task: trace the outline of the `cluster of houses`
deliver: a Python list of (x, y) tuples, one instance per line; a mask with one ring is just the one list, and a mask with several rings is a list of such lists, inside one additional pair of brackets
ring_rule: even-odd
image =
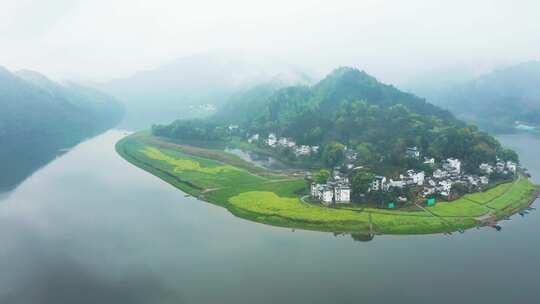
[[(434, 158), (424, 158), (423, 163), (432, 167), (437, 167), (429, 177), (424, 171), (410, 169), (396, 177), (376, 176), (369, 185), (368, 192), (375, 191), (381, 191), (386, 192), (414, 187), (419, 190), (419, 194), (424, 197), (440, 196), (447, 199), (453, 199), (452, 187), (459, 183), (469, 191), (475, 191), (483, 189), (489, 184), (489, 176), (495, 173), (510, 176), (516, 174), (518, 166), (515, 162), (498, 160), (495, 164), (482, 163), (479, 167), (481, 174), (465, 174), (462, 169), (462, 162), (455, 158), (448, 158), (438, 167)], [(344, 176), (338, 170), (334, 171), (326, 184), (311, 183), (311, 197), (320, 201), (325, 205), (350, 203), (351, 191), (351, 186), (348, 178)], [(272, 148), (290, 148), (297, 157), (311, 155), (319, 152), (319, 146), (297, 145), (293, 138), (279, 137), (271, 132), (266, 138), (262, 138), (258, 133), (248, 137), (247, 141), (251, 143), (263, 141), (268, 146)], [(345, 149), (345, 159), (343, 169), (352, 170), (363, 168), (354, 165), (359, 155), (353, 150)], [(416, 147), (408, 147), (405, 152), (408, 158), (421, 159), (421, 151)], [(228, 129), (232, 132), (238, 130), (238, 126), (230, 125)], [(397, 201), (405, 202), (408, 198), (400, 196)]]
[[(464, 186), (470, 191), (484, 189), (489, 183), (489, 176), (495, 172), (509, 176), (514, 175), (517, 171), (517, 164), (510, 161), (504, 162), (499, 160), (493, 165), (484, 163), (479, 166), (481, 174), (479, 175), (464, 173), (462, 169), (462, 163), (459, 159), (453, 158), (449, 158), (444, 160), (440, 168), (435, 169), (432, 175), (428, 176), (422, 171), (408, 170), (405, 175), (400, 175), (398, 179), (387, 178), (383, 176), (377, 176), (370, 185), (369, 191), (389, 191), (393, 188), (403, 188), (413, 186), (422, 186), (420, 196), (427, 197), (437, 195), (449, 199), (452, 195), (452, 186), (459, 183)], [(420, 154), (417, 148), (408, 148), (406, 152), (409, 157), (419, 158)], [(432, 158), (425, 158), (423, 163), (434, 166), (436, 161)]]
[[(397, 177), (376, 176), (369, 185), (368, 192), (375, 191), (389, 192), (398, 189), (405, 189), (411, 187), (415, 187), (420, 190), (419, 194), (424, 197), (431, 197), (437, 195), (447, 199), (452, 199), (452, 187), (458, 183), (462, 185), (469, 191), (475, 191), (483, 189), (489, 184), (489, 176), (494, 173), (510, 176), (516, 174), (518, 167), (516, 163), (509, 161), (506, 162), (499, 160), (494, 164), (483, 163), (479, 167), (481, 174), (467, 174), (462, 171), (462, 163), (459, 159), (453, 158), (448, 158), (442, 162), (439, 168), (435, 169), (432, 175), (428, 176), (424, 171), (408, 170)], [(335, 171), (330, 181), (326, 184), (321, 184), (313, 183), (311, 186), (311, 196), (327, 205), (334, 203), (349, 203), (351, 193), (349, 180)], [(420, 151), (415, 147), (407, 149), (406, 153), (408, 157), (420, 158)], [(424, 164), (435, 166), (436, 164), (434, 158), (424, 158)], [(396, 199), (402, 202), (408, 201), (406, 197), (401, 196)], [(348, 169), (357, 169), (348, 167)]]
[(348, 178), (341, 175), (339, 171), (334, 170), (332, 176), (326, 184), (312, 183), (310, 191), (312, 198), (319, 200), (325, 205), (327, 206), (333, 203), (340, 204), (346, 204), (350, 203), (351, 192), (350, 183)]
[(494, 164), (496, 165), (491, 165), (486, 163), (480, 164), (479, 168), (483, 173), (489, 175), (493, 173), (497, 173), (505, 175), (511, 174), (515, 174), (517, 171), (517, 164), (513, 162), (509, 161), (504, 162), (504, 161), (499, 160)]
[[(285, 148), (289, 148), (293, 150), (294, 154), (298, 157), (305, 156), (309, 156), (315, 154), (319, 152), (319, 146), (297, 145), (293, 139), (284, 137), (277, 137), (274, 133), (270, 133), (266, 139), (264, 140), (265, 144), (272, 148), (276, 148), (278, 147)], [(261, 139), (259, 134), (255, 134), (248, 137), (248, 142), (251, 143), (257, 142)]]

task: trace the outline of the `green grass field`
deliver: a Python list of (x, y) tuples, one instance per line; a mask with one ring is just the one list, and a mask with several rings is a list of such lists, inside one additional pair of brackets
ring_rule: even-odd
[(235, 156), (222, 151), (168, 142), (141, 132), (129, 136), (118, 142), (116, 148), (119, 154), (133, 164), (151, 173), (187, 193), (196, 196), (205, 201), (224, 207), (237, 216), (257, 222), (278, 226), (322, 231), (362, 233), (372, 232), (386, 234), (423, 234), (449, 232), (470, 228), (477, 225), (475, 218), (488, 213), (494, 213), (500, 218), (514, 213), (521, 208), (526, 207), (537, 187), (527, 179), (521, 178), (515, 182), (500, 185), (485, 192), (472, 194), (452, 202), (442, 202), (425, 210), (420, 209), (404, 210), (390, 210), (371, 208), (330, 208), (304, 203), (300, 199), (307, 191), (307, 182), (300, 178), (292, 178), (258, 167)]

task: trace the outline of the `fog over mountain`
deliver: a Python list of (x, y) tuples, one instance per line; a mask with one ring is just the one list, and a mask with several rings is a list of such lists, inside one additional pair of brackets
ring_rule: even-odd
[(511, 132), (519, 125), (539, 126), (540, 122), (540, 61), (531, 61), (504, 68), (498, 69), (471, 79), (463, 76), (456, 81), (452, 81), (447, 78), (433, 79), (412, 90), (425, 96), (432, 102), (448, 109), (464, 119), (477, 124), (490, 131), (497, 132)]
[(12, 72), (0, 66), (0, 163), (2, 170), (7, 170), (11, 174), (0, 176), (0, 191), (14, 187), (38, 168), (46, 164), (64, 151), (84, 139), (95, 135), (114, 126), (121, 120), (123, 113), (123, 107), (115, 98), (94, 89), (73, 83), (60, 84), (35, 71), (25, 70)]
[(270, 82), (283, 85), (306, 84), (312, 81), (310, 76), (298, 68), (282, 65), (259, 64), (240, 54), (231, 54), (224, 52), (207, 52), (178, 59), (155, 69), (138, 72), (132, 76), (94, 85), (116, 97), (124, 103), (128, 110), (126, 119), (122, 125), (131, 128), (145, 128), (154, 123), (167, 123), (179, 118), (199, 117), (211, 114), (234, 94), (254, 86)]
[(4, 43), (0, 49), (1, 63), (13, 70), (26, 68), (40, 71), (57, 79), (66, 78), (80, 80), (104, 81), (127, 77), (141, 71), (151, 70), (180, 58), (215, 50), (227, 50), (257, 55), (260, 62), (278, 61), (312, 69), (321, 77), (338, 66), (351, 66), (366, 70), (387, 83), (400, 84), (429, 73), (459, 65), (486, 72), (500, 66), (540, 59), (540, 40), (536, 38), (540, 28), (537, 20), (540, 4), (536, 1), (526, 0), (518, 2), (481, 0), (473, 1), (413, 0), (409, 1), (345, 0), (334, 3), (316, 0), (283, 1), (258, 1), (234, 0), (223, 2), (204, 0), (187, 2), (170, 0), (112, 1), (57, 0), (43, 1), (20, 0), (16, 1), (2, 1), (0, 36), (10, 43)]
[(0, 114), (0, 142), (6, 142), (16, 139), (32, 140), (36, 138), (77, 134), (87, 136), (115, 125), (121, 118), (123, 109), (120, 103), (112, 97), (96, 90), (73, 83), (62, 85), (51, 80), (37, 72), (26, 70), (13, 73), (4, 68), (0, 67), (0, 106), (2, 110)]

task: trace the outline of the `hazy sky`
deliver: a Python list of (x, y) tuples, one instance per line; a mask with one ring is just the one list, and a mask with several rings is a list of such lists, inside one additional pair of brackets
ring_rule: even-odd
[(209, 1), (153, 0), (39, 0), (0, 0), (0, 64), (12, 69), (28, 68), (37, 70), (55, 78), (71, 78), (91, 80), (103, 80), (126, 75), (163, 64), (180, 57), (215, 49), (238, 50), (255, 55), (261, 60), (278, 60), (322, 72), (339, 65), (350, 65), (360, 67), (386, 81), (401, 82), (428, 72), (458, 65), (480, 70), (531, 60), (540, 60), (540, 0), (522, 1), (452, 0), (340, 1), (274, 0), (268, 1), (246, 0)]

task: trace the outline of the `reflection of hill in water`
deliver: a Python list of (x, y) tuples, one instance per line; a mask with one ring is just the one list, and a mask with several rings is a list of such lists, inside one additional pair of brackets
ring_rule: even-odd
[(41, 138), (29, 140), (7, 139), (0, 139), (0, 193), (12, 191), (22, 182), (36, 171), (67, 151), (67, 149), (71, 148), (82, 140), (80, 135), (74, 136), (59, 136), (59, 138)]
[(250, 152), (235, 148), (226, 148), (224, 151), (238, 156), (244, 160), (252, 163), (261, 167), (272, 170), (283, 171), (295, 171), (280, 161), (270, 156), (259, 154), (254, 152)]

